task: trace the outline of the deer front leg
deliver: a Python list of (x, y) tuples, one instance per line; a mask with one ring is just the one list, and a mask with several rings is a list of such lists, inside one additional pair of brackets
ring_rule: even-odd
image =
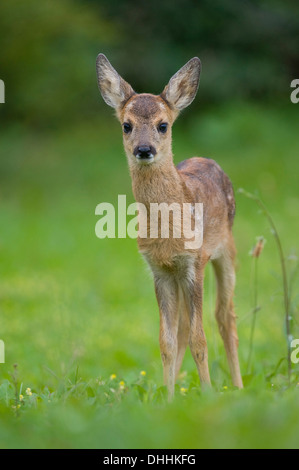
[(155, 288), (157, 300), (159, 305), (160, 317), (160, 332), (159, 336), (161, 357), (162, 358), (164, 378), (164, 383), (168, 389), (168, 396), (170, 400), (174, 394), (175, 377), (176, 373), (176, 362), (178, 346), (177, 336), (178, 328), (178, 288), (175, 279), (171, 276), (163, 278), (155, 279)]
[(202, 313), (203, 291), (203, 276), (202, 271), (197, 270), (196, 276), (192, 285), (189, 284), (186, 294), (186, 299), (189, 305), (190, 323), (190, 329), (189, 344), (192, 355), (196, 364), (199, 375), (202, 388), (206, 387), (211, 385), (208, 363), (208, 353), (207, 344), (203, 327)]
[(179, 312), (178, 331), (177, 338), (178, 342), (178, 346), (176, 364), (176, 380), (179, 374), (182, 363), (185, 353), (187, 347), (189, 343), (190, 327), (190, 321), (189, 312), (187, 308), (186, 304), (182, 290), (179, 290), (179, 299), (178, 306)]

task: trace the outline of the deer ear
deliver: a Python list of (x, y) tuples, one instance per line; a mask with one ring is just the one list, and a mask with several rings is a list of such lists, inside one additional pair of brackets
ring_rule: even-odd
[(167, 101), (175, 110), (179, 111), (186, 107), (194, 100), (198, 87), (201, 68), (201, 63), (198, 57), (194, 57), (187, 62), (170, 80), (167, 86), (166, 86), (160, 96)]
[(96, 61), (96, 66), (98, 82), (99, 89), (104, 100), (108, 105), (116, 109), (120, 109), (126, 102), (135, 93), (131, 86), (120, 76), (112, 66), (109, 61), (104, 54), (99, 54)]

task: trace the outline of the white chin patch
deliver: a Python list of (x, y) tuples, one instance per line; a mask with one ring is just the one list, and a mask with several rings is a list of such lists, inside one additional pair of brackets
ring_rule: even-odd
[(154, 156), (151, 154), (150, 156), (146, 158), (142, 158), (137, 156), (136, 157), (137, 162), (141, 164), (146, 164), (144, 165), (152, 163), (154, 160)]

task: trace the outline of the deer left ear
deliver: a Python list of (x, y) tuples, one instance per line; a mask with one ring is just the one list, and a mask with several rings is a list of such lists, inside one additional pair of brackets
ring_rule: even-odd
[(170, 80), (168, 84), (161, 93), (161, 97), (167, 101), (175, 110), (180, 111), (189, 105), (194, 99), (196, 95), (198, 87), (201, 68), (200, 58), (194, 57), (187, 62)]
[(126, 103), (131, 96), (135, 93), (131, 86), (122, 78), (112, 66), (109, 61), (104, 54), (99, 54), (96, 61), (96, 68), (97, 72), (98, 84), (101, 94), (105, 102), (110, 106), (118, 110)]

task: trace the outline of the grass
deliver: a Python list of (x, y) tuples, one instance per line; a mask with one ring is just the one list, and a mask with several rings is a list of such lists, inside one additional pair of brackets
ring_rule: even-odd
[[(214, 391), (208, 394), (202, 393), (191, 354), (187, 351), (174, 402), (166, 404), (158, 342), (158, 312), (151, 278), (137, 250), (136, 241), (128, 239), (97, 239), (95, 235), (95, 206), (104, 201), (116, 204), (118, 194), (126, 194), (128, 204), (133, 200), (119, 126), (112, 117), (53, 133), (38, 134), (16, 126), (4, 129), (0, 144), (0, 192), (1, 220), (0, 243), (0, 306), (1, 324), (0, 337), (5, 343), (5, 364), (0, 364), (0, 447), (5, 448), (219, 448), (254, 448), (297, 447), (299, 367), (292, 363), (291, 382), (289, 386), (286, 356), (286, 339), (281, 270), (274, 238), (264, 217), (259, 213), (255, 204), (237, 193), (239, 187), (259, 194), (273, 217), (283, 245), (291, 288), (290, 308), (292, 335), (298, 339), (298, 306), (299, 296), (297, 271), (299, 198), (298, 194), (299, 152), (295, 107), (269, 109), (244, 103), (207, 111), (195, 119), (188, 118), (188, 111), (174, 127), (174, 153), (176, 162), (194, 155), (208, 156), (217, 160), (232, 180), (236, 193), (237, 209), (234, 230), (238, 252), (236, 294), (235, 298), (240, 344), (239, 351), (245, 389), (239, 392), (232, 387), (223, 348), (214, 317), (214, 282), (211, 269), (207, 269), (205, 284), (204, 321), (209, 351), (209, 362)], [(256, 314), (250, 372), (246, 374), (252, 322), (252, 299), (254, 284), (251, 274), (252, 258), (248, 255), (258, 235), (268, 240), (259, 259), (258, 288), (259, 310)]]

